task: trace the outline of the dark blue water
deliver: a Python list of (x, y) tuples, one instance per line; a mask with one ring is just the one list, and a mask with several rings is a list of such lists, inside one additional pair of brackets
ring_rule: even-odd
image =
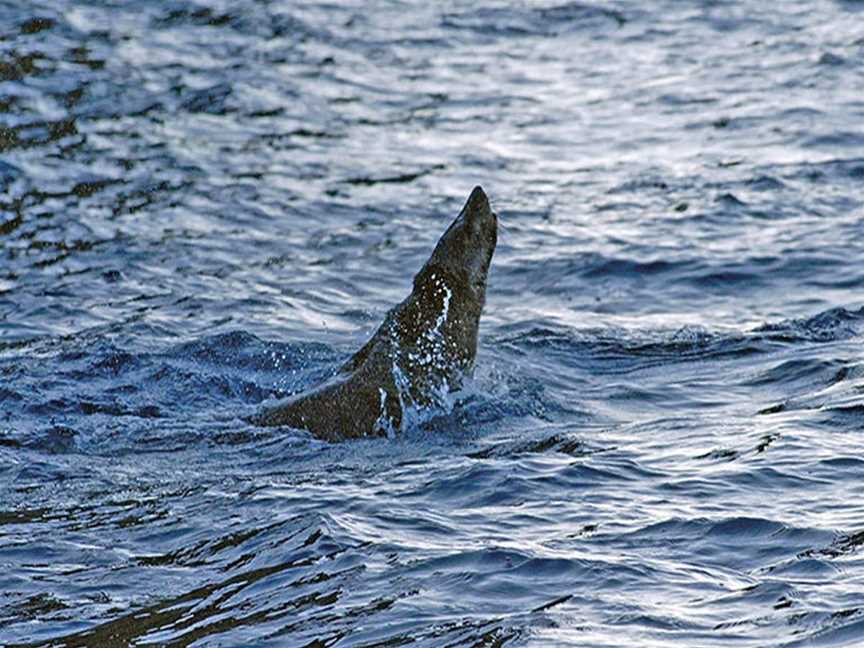
[[(864, 6), (858, 1), (583, 3), (496, 1), (298, 3), (285, 0), (0, 0), (0, 646), (15, 646), (851, 646), (864, 644)], [(474, 378), (451, 405), (393, 438), (329, 445), (294, 430), (253, 428), (243, 421), (264, 402), (300, 391), (331, 374), (410, 290), (411, 279), (476, 183), (485, 186), (501, 221)]]

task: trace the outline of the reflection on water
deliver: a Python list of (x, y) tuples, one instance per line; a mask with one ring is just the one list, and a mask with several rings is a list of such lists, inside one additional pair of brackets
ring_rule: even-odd
[[(783, 10), (753, 2), (570, 3), (566, 2), (320, 3), (193, 0), (0, 2), (0, 645), (384, 646), (618, 645), (671, 646), (856, 645), (864, 629), (861, 587), (862, 365), (862, 103), (864, 39), (859, 2), (785, 3)], [(301, 391), (330, 375), (404, 295), (441, 232), (474, 184), (484, 185), (502, 219), (474, 378), (455, 407), (396, 439), (328, 445), (297, 432), (253, 428), (243, 421), (265, 401)]]

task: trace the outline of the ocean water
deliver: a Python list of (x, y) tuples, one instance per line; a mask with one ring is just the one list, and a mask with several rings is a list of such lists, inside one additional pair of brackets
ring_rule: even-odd
[[(854, 0), (591, 2), (496, 0), (294, 2), (278, 0), (0, 0), (0, 646), (124, 647), (621, 646), (861, 646), (864, 638), (864, 3)], [(302, 390), (330, 375), (410, 290), (411, 280), (475, 184), (483, 185), (501, 219), (474, 377), (450, 404), (392, 438), (327, 444), (298, 431), (254, 428), (243, 421), (264, 403)]]

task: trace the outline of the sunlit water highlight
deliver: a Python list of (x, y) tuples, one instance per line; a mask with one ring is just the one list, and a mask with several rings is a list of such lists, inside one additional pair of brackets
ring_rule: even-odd
[[(860, 2), (609, 2), (383, 2), (0, 0), (0, 645), (107, 646), (853, 646), (864, 638), (864, 206), (864, 5)], [(329, 445), (295, 432), (254, 428), (243, 421), (264, 402), (300, 391), (330, 375), (408, 292), (411, 280), (475, 183), (484, 185), (502, 219), (474, 377), (452, 408), (394, 438)]]

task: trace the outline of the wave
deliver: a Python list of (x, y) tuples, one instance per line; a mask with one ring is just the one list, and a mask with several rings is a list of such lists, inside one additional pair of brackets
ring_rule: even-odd
[(457, 13), (445, 13), (441, 21), (442, 27), (449, 30), (468, 30), (486, 36), (524, 37), (529, 36), (552, 36), (579, 31), (595, 33), (604, 29), (616, 29), (628, 22), (625, 14), (619, 11), (595, 5), (572, 2), (556, 6), (540, 7), (483, 7)]

